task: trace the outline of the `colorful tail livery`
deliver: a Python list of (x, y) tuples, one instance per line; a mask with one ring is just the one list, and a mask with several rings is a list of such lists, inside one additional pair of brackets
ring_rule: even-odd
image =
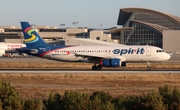
[(28, 22), (21, 22), (22, 30), (22, 31), (24, 35), (24, 40), (25, 38), (24, 43), (25, 43), (27, 47), (31, 47), (42, 46), (48, 46), (37, 33), (31, 26)]

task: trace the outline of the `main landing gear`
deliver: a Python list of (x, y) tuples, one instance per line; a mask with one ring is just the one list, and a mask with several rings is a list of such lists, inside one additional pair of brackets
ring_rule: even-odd
[(92, 68), (92, 70), (101, 70), (102, 68), (102, 66), (98, 65), (99, 66), (93, 65)]
[(151, 67), (150, 62), (147, 62), (147, 70), (151, 70)]

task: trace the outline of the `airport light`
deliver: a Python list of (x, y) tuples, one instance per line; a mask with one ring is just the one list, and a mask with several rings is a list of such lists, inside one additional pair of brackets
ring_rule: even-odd
[(72, 22), (73, 26), (74, 24), (76, 29), (76, 26), (79, 22), (77, 20), (76, 22)]
[(60, 24), (60, 26), (65, 26), (65, 24)]
[[(73, 25), (75, 25), (75, 35), (77, 31), (76, 30), (76, 26), (79, 22), (77, 20), (76, 22), (72, 22)], [(76, 38), (76, 35), (75, 36)]]
[[(62, 23), (64, 24), (61, 24), (59, 25), (63, 27), (64, 26), (67, 24)], [(64, 28), (65, 28), (66, 27), (64, 27)]]
[[(60, 25), (60, 26), (64, 26), (67, 25), (63, 23), (61, 24)], [(65, 30), (65, 38), (66, 36), (66, 28)]]
[(100, 23), (101, 29), (102, 30), (103, 30), (102, 27), (102, 23)]

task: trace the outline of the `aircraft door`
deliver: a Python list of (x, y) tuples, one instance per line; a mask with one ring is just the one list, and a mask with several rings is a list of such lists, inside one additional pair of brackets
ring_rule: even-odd
[(146, 56), (151, 56), (151, 49), (152, 48), (148, 47), (146, 49)]
[(50, 52), (51, 48), (52, 47), (46, 47), (46, 54), (47, 52), (46, 56), (50, 58), (51, 56)]

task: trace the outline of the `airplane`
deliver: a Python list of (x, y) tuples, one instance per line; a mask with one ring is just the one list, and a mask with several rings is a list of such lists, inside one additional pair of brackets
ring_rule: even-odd
[(9, 43), (1, 42), (0, 45), (0, 56), (2, 56), (6, 53), (17, 53), (16, 49), (19, 48), (26, 47), (26, 45), (21, 43)]
[(86, 62), (93, 63), (92, 70), (101, 70), (103, 66), (104, 67), (117, 67), (126, 66), (127, 61), (128, 62), (147, 62), (147, 69), (151, 71), (151, 67), (149, 62), (160, 61), (165, 61), (169, 59), (170, 59), (170, 55), (162, 50), (161, 48), (153, 46), (149, 46), (135, 45), (137, 46), (129, 45), (120, 45), (96, 46), (81, 46), (71, 45), (67, 46), (63, 45), (57, 46), (52, 46), (45, 43), (35, 30), (34, 30), (28, 22), (21, 22), (22, 31), (24, 36), (26, 47), (17, 49), (19, 52), (24, 53), (35, 56), (45, 58), (52, 60), (61, 61), (74, 62), (78, 62), (78, 61), (82, 62)]

